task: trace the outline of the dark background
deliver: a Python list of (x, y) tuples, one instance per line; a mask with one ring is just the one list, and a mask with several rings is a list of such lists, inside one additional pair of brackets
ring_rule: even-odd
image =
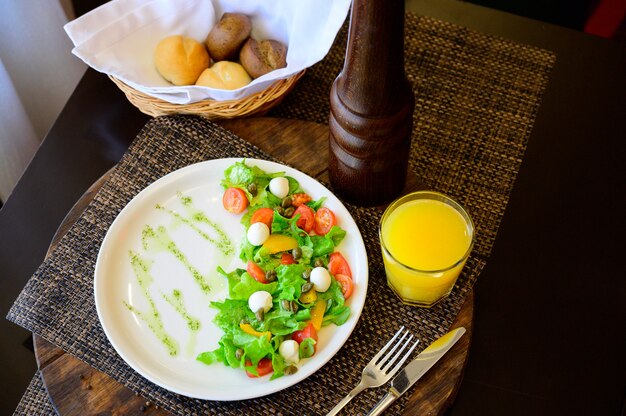
[(507, 12), (522, 16), (531, 18), (577, 30), (583, 30), (585, 21), (599, 0), (493, 0), (470, 0), (468, 2)]

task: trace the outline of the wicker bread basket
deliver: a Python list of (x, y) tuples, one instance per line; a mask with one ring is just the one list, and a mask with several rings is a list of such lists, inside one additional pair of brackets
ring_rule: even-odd
[(254, 115), (261, 115), (279, 103), (294, 86), (299, 78), (304, 74), (304, 70), (288, 78), (279, 80), (266, 89), (254, 94), (238, 100), (219, 101), (213, 100), (205, 100), (189, 104), (173, 104), (136, 90), (113, 76), (108, 77), (124, 92), (129, 101), (142, 112), (154, 117), (163, 115), (180, 114), (192, 114), (201, 116), (212, 120), (233, 118)]

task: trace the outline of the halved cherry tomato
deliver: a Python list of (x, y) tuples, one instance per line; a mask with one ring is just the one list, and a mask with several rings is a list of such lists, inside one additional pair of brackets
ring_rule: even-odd
[(348, 299), (351, 295), (353, 291), (354, 286), (352, 278), (350, 276), (343, 274), (335, 274), (334, 277), (336, 281), (337, 281), (341, 288), (342, 293), (345, 299)]
[(325, 207), (320, 207), (315, 215), (315, 222), (314, 229), (316, 234), (321, 235), (326, 235), (330, 230), (336, 223), (336, 218), (333, 212), (329, 209)]
[[(273, 372), (272, 360), (266, 357), (261, 359), (258, 363), (256, 368), (258, 375), (256, 375), (247, 370), (246, 371), (247, 376), (251, 378), (255, 378), (264, 376)], [(252, 362), (250, 360), (246, 360), (245, 363), (246, 366), (252, 366)]]
[(223, 205), (226, 210), (231, 213), (238, 214), (242, 213), (248, 206), (249, 202), (245, 193), (241, 188), (231, 187), (226, 190), (223, 196)]
[(312, 197), (305, 193), (296, 193), (298, 194), (294, 194), (291, 196), (292, 200), (292, 205), (296, 207), (298, 207), (307, 203), (311, 201)]
[(271, 231), (274, 212), (271, 208), (260, 208), (255, 211), (251, 217), (250, 223), (252, 224), (258, 222), (262, 222), (266, 224)]
[(351, 269), (348, 263), (341, 253), (335, 252), (330, 255), (329, 259), (328, 268), (329, 272), (334, 276), (341, 274), (348, 275), (346, 276), (352, 277)]
[(317, 343), (318, 339), (317, 332), (314, 327), (312, 323), (310, 323), (303, 329), (292, 333), (291, 339), (299, 343), (299, 344), (307, 338), (313, 338)]
[(296, 264), (297, 262), (293, 257), (293, 255), (289, 253), (285, 252), (281, 254), (281, 264), (285, 265)]
[(257, 264), (250, 260), (249, 262), (248, 260), (246, 271), (257, 281), (261, 283), (266, 284), (270, 282), (266, 279), (265, 273)]
[(307, 233), (311, 232), (314, 226), (315, 221), (314, 216), (315, 218), (315, 212), (309, 207), (305, 205), (302, 205), (297, 208), (292, 216), (292, 218), (299, 214), (300, 218), (296, 221), (296, 225)]

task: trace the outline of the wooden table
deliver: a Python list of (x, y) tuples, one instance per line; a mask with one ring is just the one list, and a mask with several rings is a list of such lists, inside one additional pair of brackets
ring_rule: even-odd
[[(63, 415), (106, 414), (120, 415), (169, 414), (163, 410), (159, 409), (114, 380), (40, 337), (35, 336), (34, 340), (37, 362), (51, 400), (58, 412)], [(269, 153), (317, 179), (328, 181), (328, 171), (324, 159), (328, 153), (328, 126), (309, 122), (271, 118), (252, 119), (221, 121), (221, 125)], [(468, 358), (472, 330), (473, 292), (468, 297), (452, 327), (463, 326), (469, 331), (418, 384), (405, 410), (404, 415), (442, 414), (452, 402), (459, 387)], [(94, 183), (70, 211), (52, 242), (51, 249), (55, 245), (78, 217), (108, 177), (108, 172)], [(413, 174), (409, 174), (406, 191), (417, 190), (417, 179)], [(311, 158), (310, 154), (318, 154), (318, 158)]]
[[(617, 415), (624, 409), (626, 336), (626, 287), (623, 276), (625, 222), (623, 218), (626, 144), (626, 54), (622, 45), (580, 33), (453, 0), (409, 0), (408, 9), (486, 33), (555, 51), (557, 58), (530, 137), (527, 150), (489, 261), (475, 288), (474, 329), (467, 368), (449, 415), (552, 415), (556, 414)], [(105, 76), (88, 70), (0, 213), (0, 308), (4, 315), (24, 285), (43, 259), (52, 238), (68, 212), (90, 186), (115, 165), (148, 118), (137, 111)], [(0, 376), (0, 414), (11, 414), (37, 367), (29, 348), (31, 333), (0, 319), (0, 358), (3, 370)]]

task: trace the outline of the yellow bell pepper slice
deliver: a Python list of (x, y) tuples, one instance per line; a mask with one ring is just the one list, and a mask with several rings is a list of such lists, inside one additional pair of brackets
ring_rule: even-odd
[(324, 315), (325, 313), (327, 302), (325, 299), (318, 299), (316, 303), (312, 309), (311, 307), (311, 319), (310, 321), (315, 329), (318, 331), (321, 329)]
[(266, 336), (268, 341), (272, 340), (271, 339), (271, 332), (269, 331), (264, 332), (260, 332), (256, 330), (249, 324), (240, 323), (240, 327), (244, 332), (257, 337)]
[(298, 247), (298, 243), (296, 239), (290, 236), (279, 234), (271, 234), (266, 241), (262, 244), (263, 253), (269, 254), (273, 254), (294, 249), (294, 248)]
[(314, 302), (317, 300), (317, 293), (314, 288), (311, 288), (308, 292), (302, 293), (299, 299), (301, 303), (308, 304)]

